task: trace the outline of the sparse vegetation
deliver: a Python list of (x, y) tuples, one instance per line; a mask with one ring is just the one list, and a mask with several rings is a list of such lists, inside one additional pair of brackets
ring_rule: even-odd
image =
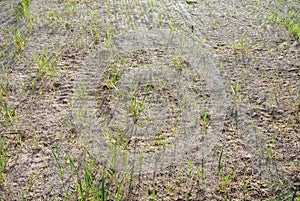
[(299, 61), (300, 21), (298, 1), (262, 0), (220, 2), (211, 0), (167, 1), (148, 0), (116, 1), (67, 0), (39, 3), (35, 1), (0, 1), (1, 24), (0, 37), (0, 200), (211, 200), (300, 200), (299, 183), (299, 128), (300, 118)]

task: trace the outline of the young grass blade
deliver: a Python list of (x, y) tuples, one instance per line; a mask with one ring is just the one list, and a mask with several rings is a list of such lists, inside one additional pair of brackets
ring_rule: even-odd
[(4, 101), (4, 107), (6, 116), (8, 117), (10, 122), (14, 121), (13, 120), (13, 116), (11, 112), (10, 112), (8, 108), (7, 103), (8, 102)]
[(220, 176), (222, 170), (221, 163), (223, 152), (223, 147), (222, 149), (219, 157), (218, 164), (218, 176)]
[(51, 152), (55, 160), (56, 164), (61, 171), (61, 166), (55, 153), (53, 149), (51, 148), (50, 147), (51, 151)]

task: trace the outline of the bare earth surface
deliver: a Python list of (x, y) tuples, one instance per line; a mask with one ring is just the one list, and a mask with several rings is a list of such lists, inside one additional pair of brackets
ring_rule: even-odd
[[(30, 0), (26, 12), (20, 12), (20, 1), (0, 0), (0, 63), (0, 200), (300, 200), (300, 194), (300, 27), (300, 3), (296, 1), (246, 0), (198, 0), (159, 1), (153, 0), (51, 0)], [(289, 19), (298, 25), (298, 37), (288, 29), (284, 19)]]

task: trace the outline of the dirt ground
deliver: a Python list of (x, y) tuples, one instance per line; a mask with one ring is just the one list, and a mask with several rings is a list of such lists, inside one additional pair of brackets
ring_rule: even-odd
[[(194, 0), (163, 1), (149, 0), (54, 0), (50, 1), (40, 0), (22, 1), (0, 0), (0, 60), (1, 64), (0, 81), (0, 200), (300, 200), (300, 81), (300, 3), (296, 1), (250, 0)], [(298, 36), (292, 31), (298, 29)], [(294, 23), (296, 28), (289, 29)]]

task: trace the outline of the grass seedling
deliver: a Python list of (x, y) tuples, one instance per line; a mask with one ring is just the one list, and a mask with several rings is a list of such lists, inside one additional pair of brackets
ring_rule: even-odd
[(79, 170), (75, 165), (72, 159), (69, 156), (69, 159), (70, 165), (74, 172), (76, 173), (77, 177), (77, 185), (76, 192), (75, 197), (76, 195), (76, 200), (81, 200), (79, 199), (78, 198), (78, 191), (81, 197), (82, 199), (83, 197), (83, 186), (81, 181), (81, 177), (79, 176), (81, 176)]
[(237, 53), (239, 48), (238, 49), (238, 45), (237, 41), (234, 41), (233, 46), (233, 53), (236, 54)]
[(37, 67), (39, 74), (42, 79), (42, 80), (47, 76), (52, 77), (57, 67), (56, 64), (55, 60), (53, 60), (52, 56), (49, 54), (47, 48), (42, 55), (37, 58)]
[(149, 5), (152, 13), (153, 11), (154, 13), (155, 8), (155, 4), (154, 0), (149, 0)]
[(249, 178), (242, 184), (244, 193), (247, 193), (248, 191), (249, 186), (251, 179), (252, 178)]
[(15, 48), (15, 52), (18, 53), (24, 50), (25, 44), (25, 37), (21, 32), (19, 29), (15, 29), (13, 33), (13, 41)]
[(104, 40), (105, 44), (107, 48), (111, 48), (113, 45), (113, 39), (112, 39), (114, 35), (114, 32), (112, 28), (109, 28), (106, 33)]
[(189, 159), (188, 164), (189, 168), (189, 172), (190, 178), (193, 172), (193, 163), (191, 159)]
[(209, 122), (210, 124), (209, 120), (208, 111), (206, 110), (203, 115), (203, 119), (202, 122), (203, 120), (203, 125), (202, 125), (204, 132), (205, 133), (206, 133), (209, 126)]
[(74, 3), (75, 2), (67, 2), (65, 6), (66, 8), (66, 12), (68, 16), (75, 15), (76, 13), (76, 9)]
[(238, 103), (239, 99), (238, 94), (240, 87), (238, 83), (236, 83), (234, 87), (231, 86), (232, 91), (234, 100), (234, 103), (236, 111), (235, 110), (236, 114), (238, 110)]
[(98, 29), (94, 26), (92, 26), (89, 30), (90, 33), (92, 37), (93, 45), (94, 46), (98, 44), (100, 40), (100, 35)]
[(8, 151), (5, 147), (5, 142), (1, 136), (0, 137), (0, 183), (4, 182), (5, 176), (5, 168), (7, 163)]
[(106, 134), (110, 139), (111, 137), (110, 141), (119, 148), (126, 150), (129, 142), (129, 140), (126, 136), (124, 132), (120, 129), (119, 129), (115, 131), (110, 131), (110, 132)]
[(230, 174), (231, 175), (226, 175), (226, 176), (222, 178), (221, 186), (223, 191), (225, 191), (232, 182), (233, 178), (234, 177)]
[(155, 201), (157, 200), (157, 194), (156, 185), (154, 185), (152, 192), (152, 199), (150, 200)]
[(140, 168), (142, 168), (144, 161), (144, 151), (140, 150), (139, 151), (138, 156), (139, 154), (138, 161), (138, 162), (140, 166)]
[[(296, 200), (297, 192), (299, 191), (299, 187), (298, 189), (296, 188), (293, 193), (292, 196), (291, 201), (292, 201)], [(299, 196), (297, 201), (300, 201), (300, 196)]]
[(247, 54), (249, 52), (248, 47), (247, 41), (246, 38), (242, 38), (240, 42), (240, 44), (236, 39), (233, 43), (233, 53), (236, 54), (239, 52), (243, 54)]
[(63, 167), (60, 163), (58, 157), (58, 153), (54, 153), (56, 152), (51, 148), (50, 147), (51, 151), (51, 152), (57, 166), (60, 171), (60, 177), (63, 184), (64, 184), (64, 176), (67, 163), (68, 157), (67, 158), (64, 162)]
[(77, 184), (76, 195), (76, 200), (100, 200), (100, 189), (99, 185), (95, 184), (94, 181), (95, 181), (94, 174), (96, 167), (94, 160), (90, 154), (86, 149), (84, 146), (85, 151), (87, 151), (88, 156), (85, 160), (85, 164), (82, 171), (77, 167), (75, 165), (71, 157), (67, 157), (68, 162), (69, 161), (71, 169), (73, 170), (73, 173), (75, 173), (77, 177)]
[(182, 95), (183, 97), (179, 104), (179, 106), (185, 113), (187, 110), (190, 105), (190, 98), (188, 93), (186, 92), (182, 92)]
[(156, 143), (158, 147), (158, 150), (160, 150), (164, 147), (166, 147), (166, 136), (162, 134), (164, 133), (161, 131), (160, 130), (156, 136), (158, 138), (156, 139), (157, 141)]
[(139, 114), (143, 111), (144, 107), (144, 100), (142, 101), (138, 101), (138, 98), (134, 96), (132, 96), (130, 100), (130, 105), (128, 109), (131, 114), (133, 117), (135, 122), (137, 122)]
[(144, 100), (145, 100), (147, 96), (148, 96), (151, 91), (153, 91), (153, 87), (150, 83), (149, 85), (149, 81), (147, 81), (144, 91), (145, 91)]
[(248, 49), (247, 41), (246, 38), (242, 38), (241, 43), (241, 50), (243, 54), (247, 54), (249, 50)]
[(174, 57), (172, 62), (176, 70), (179, 70), (181, 72), (188, 67), (187, 64), (184, 59), (181, 58), (177, 56)]
[(273, 137), (271, 141), (271, 145), (270, 145), (266, 154), (267, 159), (270, 161), (273, 161), (271, 160), (276, 159), (277, 155), (276, 151), (274, 150), (275, 144), (275, 137)]
[(109, 73), (105, 80), (106, 80), (106, 85), (108, 89), (116, 89), (116, 86), (118, 82), (119, 78), (120, 71), (119, 67), (115, 65), (116, 66), (110, 66), (109, 69)]
[(5, 113), (5, 115), (8, 119), (10, 123), (13, 123), (14, 120), (17, 120), (17, 115), (16, 111), (10, 111), (7, 105), (7, 103), (8, 102), (4, 101), (4, 105), (3, 106)]
[(31, 0), (23, 0), (18, 4), (17, 8), (15, 12), (15, 16), (17, 20), (19, 20), (23, 19), (28, 15), (29, 11), (29, 7)]
[(108, 156), (103, 155), (105, 156), (103, 156), (107, 161), (111, 168), (110, 167), (109, 173), (112, 173), (109, 175), (113, 177), (114, 179), (116, 175), (115, 169), (116, 170), (117, 168), (117, 164), (118, 160), (117, 162), (118, 151), (119, 151), (117, 143), (109, 143), (109, 149), (110, 157)]
[[(299, 17), (300, 17), (298, 13), (300, 13), (292, 9), (292, 10), (289, 11), (288, 16), (282, 16), (276, 13), (272, 13), (268, 18), (269, 21), (272, 22), (276, 23), (279, 25), (283, 25), (287, 30), (289, 34), (293, 37), (295, 37), (300, 43), (300, 26)], [(297, 19), (298, 17), (298, 21)]]
[(106, 13), (110, 16), (111, 14), (111, 9), (112, 11), (111, 6), (110, 0), (107, 0), (105, 4), (106, 9)]
[(36, 133), (34, 140), (33, 140), (36, 147), (37, 149), (39, 145), (39, 143), (40, 141), (42, 136), (39, 134), (38, 136)]
[(95, 197), (98, 197), (98, 193), (97, 189), (98, 189), (96, 185), (94, 183), (94, 179), (93, 172), (95, 168), (95, 164), (93, 158), (89, 157), (88, 160), (85, 161), (84, 171), (85, 191), (84, 196), (84, 200), (87, 200), (91, 195)]
[(35, 79), (33, 78), (31, 78), (31, 88), (32, 92), (34, 92), (36, 88), (35, 85)]
[[(119, 201), (122, 200), (120, 196), (121, 189), (122, 191), (124, 187), (123, 183), (124, 185), (124, 181), (127, 176), (126, 174), (125, 174), (118, 185), (117, 190), (115, 194), (115, 200)], [(105, 198), (105, 195), (104, 196)]]
[(26, 28), (30, 34), (31, 32), (32, 34), (33, 28), (36, 22), (36, 18), (33, 14), (29, 13), (28, 13), (25, 19)]
[(172, 19), (170, 19), (169, 22), (169, 26), (172, 31), (175, 31), (175, 27), (174, 23)]
[(0, 104), (2, 101), (3, 97), (5, 97), (7, 93), (8, 89), (8, 83), (6, 78), (0, 77)]

